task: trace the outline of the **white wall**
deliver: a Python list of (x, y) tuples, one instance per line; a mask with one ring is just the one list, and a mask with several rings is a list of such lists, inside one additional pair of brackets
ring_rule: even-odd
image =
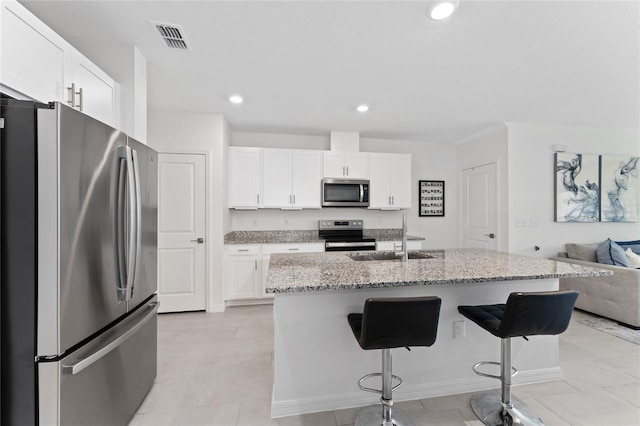
[(136, 46), (133, 50), (134, 59), (133, 82), (133, 100), (134, 104), (133, 117), (130, 117), (133, 121), (134, 138), (138, 140), (146, 143), (147, 139), (147, 66), (146, 59)]
[[(457, 173), (454, 166), (456, 151), (454, 146), (442, 143), (360, 138), (360, 151), (367, 152), (407, 153), (412, 154), (412, 177), (411, 181), (412, 205), (411, 210), (406, 211), (409, 234), (424, 237), (423, 248), (436, 249), (458, 247), (458, 194)], [(418, 180), (445, 180), (445, 217), (419, 217)], [(400, 212), (392, 225), (387, 227), (397, 228), (401, 226)], [(377, 215), (384, 215), (389, 212), (378, 212)]]
[[(459, 175), (463, 170), (496, 162), (498, 187), (497, 199), (498, 207), (498, 228), (495, 232), (496, 234), (498, 250), (505, 251), (510, 251), (509, 242), (509, 230), (507, 221), (508, 213), (508, 191), (509, 187), (508, 170), (508, 154), (509, 138), (507, 126), (499, 124), (468, 136), (456, 142), (456, 165), (457, 175), (456, 182), (460, 182)], [(461, 201), (457, 198), (453, 201), (458, 205)], [(457, 217), (456, 228), (459, 222)]]
[[(555, 255), (559, 251), (564, 251), (565, 242), (586, 243), (598, 242), (610, 237), (615, 240), (631, 240), (640, 239), (640, 223), (554, 223), (554, 153), (551, 145), (558, 144), (566, 145), (568, 152), (610, 155), (640, 156), (640, 134), (636, 131), (628, 131), (532, 125), (516, 123), (508, 123), (509, 147), (508, 157), (509, 165), (509, 251), (530, 256), (547, 257)], [(538, 219), (538, 227), (516, 227), (515, 217)], [(537, 252), (533, 249), (536, 244), (542, 249)]]
[(224, 235), (230, 227), (226, 197), (227, 185), (226, 153), (229, 140), (229, 130), (226, 121), (222, 115), (214, 114), (150, 110), (149, 114), (148, 137), (149, 145), (160, 152), (203, 152), (208, 155), (207, 208), (208, 273), (207, 310), (211, 312), (224, 311), (223, 289)]
[[(288, 211), (265, 209), (247, 211), (231, 210), (231, 230), (315, 230), (319, 219), (364, 219), (365, 228), (400, 228), (402, 212), (407, 212), (409, 234), (427, 238), (423, 243), (423, 248), (457, 247), (457, 177), (455, 167), (455, 149), (449, 145), (437, 143), (360, 138), (360, 152), (412, 153), (412, 209), (400, 211), (384, 211), (353, 208), (327, 208), (314, 210)], [(231, 145), (236, 146), (247, 146), (275, 148), (330, 150), (329, 136), (284, 135), (240, 132), (233, 132)], [(445, 180), (447, 199), (445, 217), (418, 217), (418, 180)]]

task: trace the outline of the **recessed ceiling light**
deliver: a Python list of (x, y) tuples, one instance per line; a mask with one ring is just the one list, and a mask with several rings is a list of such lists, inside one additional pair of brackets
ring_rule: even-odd
[(357, 106), (357, 108), (356, 108), (358, 112), (367, 112), (369, 110), (369, 106), (364, 104)]
[(242, 96), (238, 95), (233, 95), (229, 97), (229, 101), (235, 104), (239, 104), (243, 102), (243, 100)]
[(432, 19), (437, 21), (442, 20), (450, 16), (455, 10), (459, 3), (459, 0), (445, 0), (443, 1), (434, 1), (430, 9), (429, 15)]

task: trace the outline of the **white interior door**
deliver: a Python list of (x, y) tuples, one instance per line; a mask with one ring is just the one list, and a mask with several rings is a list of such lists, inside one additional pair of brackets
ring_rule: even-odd
[(206, 203), (206, 163), (204, 154), (159, 154), (159, 201), (158, 240), (159, 288), (160, 312), (170, 312), (204, 310), (206, 301), (205, 295), (206, 257), (205, 219)]
[(497, 217), (498, 211), (497, 200), (497, 170), (496, 163), (484, 165), (461, 171), (461, 246), (467, 248), (482, 248), (498, 250), (497, 238)]

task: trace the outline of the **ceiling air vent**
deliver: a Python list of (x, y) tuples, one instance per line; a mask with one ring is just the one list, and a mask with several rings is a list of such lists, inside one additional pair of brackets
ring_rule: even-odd
[(180, 25), (164, 23), (154, 21), (150, 21), (163, 41), (165, 42), (166, 47), (170, 49), (191, 52), (193, 51), (188, 41), (184, 36), (184, 31)]

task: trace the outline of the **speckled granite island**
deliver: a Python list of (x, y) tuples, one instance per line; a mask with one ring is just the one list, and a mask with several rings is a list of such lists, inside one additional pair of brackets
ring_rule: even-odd
[[(430, 348), (394, 349), (393, 372), (403, 378), (405, 385), (394, 392), (394, 400), (401, 401), (484, 390), (499, 387), (498, 381), (474, 375), (472, 365), (483, 360), (499, 361), (500, 341), (467, 320), (465, 338), (454, 338), (454, 321), (465, 320), (457, 311), (457, 305), (504, 303), (511, 292), (558, 290), (558, 278), (611, 275), (609, 271), (479, 249), (453, 249), (448, 250), (416, 252), (418, 257), (405, 263), (395, 260), (371, 260), (371, 252), (294, 254), (272, 255), (267, 280), (267, 292), (275, 293), (274, 310), (274, 385), (272, 401), (272, 416), (276, 417), (375, 404), (379, 396), (358, 390), (357, 379), (368, 373), (381, 371), (380, 351), (362, 351), (354, 338), (346, 321), (347, 313), (361, 312), (365, 300), (370, 297), (407, 297), (433, 295), (443, 299), (436, 343)], [(513, 360), (520, 373), (513, 378), (515, 385), (560, 379), (558, 336), (531, 336), (529, 342), (516, 338), (513, 343)]]

